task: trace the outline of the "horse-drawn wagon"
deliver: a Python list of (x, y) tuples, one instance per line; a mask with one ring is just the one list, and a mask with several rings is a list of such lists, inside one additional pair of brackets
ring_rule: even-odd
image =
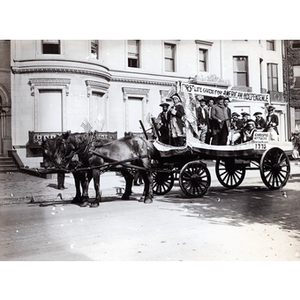
[[(290, 143), (269, 142), (262, 144), (260, 140), (254, 139), (253, 141), (238, 145), (219, 146), (196, 143), (183, 147), (176, 147), (164, 145), (156, 141), (154, 145), (160, 153), (160, 159), (153, 164), (153, 193), (162, 195), (167, 193), (171, 190), (174, 183), (175, 175), (178, 174), (180, 188), (188, 197), (199, 197), (204, 195), (210, 186), (211, 182), (211, 178), (210, 173), (204, 160), (215, 160), (215, 169), (216, 175), (219, 181), (224, 187), (232, 189), (238, 187), (243, 181), (246, 174), (246, 170), (251, 170), (258, 169), (262, 180), (269, 189), (280, 189), (287, 183), (290, 172), (290, 168), (289, 155), (292, 151)], [(256, 149), (261, 146), (264, 149)]]
[[(189, 197), (202, 197), (208, 190), (211, 183), (211, 175), (204, 160), (214, 160), (216, 176), (221, 184), (227, 188), (236, 188), (244, 181), (246, 170), (259, 169), (262, 180), (269, 189), (279, 189), (285, 186), (289, 178), (290, 172), (289, 156), (293, 150), (292, 143), (284, 142), (270, 141), (268, 132), (255, 132), (253, 140), (235, 145), (212, 145), (201, 142), (197, 136), (196, 101), (194, 95), (195, 90), (191, 91), (181, 91), (181, 85), (177, 84), (170, 91), (170, 95), (175, 93), (181, 96), (185, 112), (185, 146), (173, 146), (164, 144), (157, 140), (150, 141), (141, 121), (141, 125), (146, 137), (127, 137), (113, 141), (95, 138), (96, 133), (70, 134), (63, 135), (47, 141), (44, 146), (44, 160), (54, 171), (67, 172), (73, 172), (75, 180), (77, 194), (74, 199), (74, 203), (80, 203), (84, 206), (88, 205), (88, 183), (93, 177), (96, 196), (92, 206), (97, 207), (101, 201), (99, 176), (104, 172), (110, 170), (119, 170), (126, 180), (126, 187), (122, 199), (129, 199), (133, 178), (133, 172), (137, 171), (141, 172), (145, 185), (142, 198), (145, 203), (152, 203), (153, 194), (164, 195), (173, 188), (174, 180), (178, 177), (181, 190)], [(80, 188), (80, 182), (83, 190), (81, 195)]]
[[(197, 132), (197, 124), (195, 112), (196, 105), (195, 96), (195, 90), (197, 94), (197, 88), (193, 87), (185, 87), (185, 91), (183, 91), (182, 85), (177, 83), (176, 86), (169, 94), (175, 94), (180, 95), (185, 109), (185, 118), (186, 142), (185, 146), (179, 147), (163, 144), (157, 140), (154, 143), (155, 148), (160, 152), (160, 159), (155, 161), (152, 166), (153, 180), (153, 188), (154, 194), (162, 195), (168, 193), (172, 188), (175, 178), (178, 177), (181, 190), (189, 197), (199, 197), (204, 195), (210, 186), (211, 182), (211, 178), (210, 173), (204, 161), (209, 160), (215, 161), (215, 172), (218, 180), (225, 187), (230, 189), (238, 187), (243, 181), (247, 170), (259, 169), (262, 182), (270, 189), (279, 189), (286, 185), (290, 174), (290, 166), (289, 157), (292, 153), (293, 147), (291, 142), (270, 141), (268, 132), (257, 131), (254, 135), (253, 140), (243, 143), (235, 145), (212, 145), (201, 142), (195, 137)], [(260, 99), (265, 95), (259, 95)], [(232, 91), (231, 95), (235, 95)]]

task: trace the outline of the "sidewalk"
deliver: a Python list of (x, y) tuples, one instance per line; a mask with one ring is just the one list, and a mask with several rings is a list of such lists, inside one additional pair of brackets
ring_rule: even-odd
[[(66, 174), (65, 183), (66, 189), (61, 190), (57, 189), (57, 179), (46, 179), (22, 173), (0, 173), (0, 205), (9, 204), (16, 204), (21, 203), (53, 201), (72, 200), (76, 193), (74, 181), (72, 174)], [(124, 191), (125, 182), (122, 176), (118, 175), (114, 172), (107, 172), (102, 175), (101, 174), (100, 185), (101, 194), (105, 197), (110, 196), (121, 196)], [(293, 178), (300, 177), (300, 164), (296, 161), (291, 161), (291, 175)], [(261, 181), (258, 169), (253, 171), (249, 170), (246, 174), (245, 180), (257, 181)], [(208, 166), (211, 176), (213, 186), (216, 181), (215, 170), (213, 164), (209, 162)], [(89, 195), (91, 199), (95, 196), (93, 181), (91, 181), (89, 188)], [(134, 192), (142, 193), (143, 186), (133, 186)]]
[[(57, 179), (46, 179), (22, 173), (0, 173), (0, 205), (9, 204), (16, 204), (21, 203), (53, 201), (70, 200), (74, 198), (76, 191), (73, 176), (72, 174), (66, 174), (65, 181), (65, 189), (61, 190), (57, 189)], [(100, 184), (100, 189), (103, 196), (115, 196), (121, 194), (120, 192), (124, 192), (124, 188), (125, 185), (123, 177), (118, 175), (114, 172), (107, 172), (101, 175)], [(89, 194), (90, 198), (95, 198), (94, 185), (92, 180), (89, 186)], [(120, 191), (121, 187), (123, 190)]]

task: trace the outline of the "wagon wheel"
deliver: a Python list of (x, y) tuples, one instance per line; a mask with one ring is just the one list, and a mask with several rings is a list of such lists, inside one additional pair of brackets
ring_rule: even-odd
[(264, 183), (268, 188), (273, 190), (278, 189), (286, 185), (289, 178), (290, 172), (290, 164), (289, 159), (285, 152), (279, 148), (275, 147), (266, 151), (263, 155), (260, 162), (260, 171), (261, 177)]
[(224, 160), (218, 159), (216, 162), (215, 169), (216, 175), (219, 181), (224, 187), (232, 189), (238, 187), (243, 181), (245, 176), (246, 170), (245, 166), (239, 165), (234, 164), (234, 159), (228, 159)]
[(209, 171), (206, 166), (206, 165), (198, 161), (192, 161), (183, 166), (180, 172), (179, 177), (179, 182), (181, 189), (187, 196), (192, 197), (200, 197), (204, 195), (207, 191), (210, 186), (211, 181), (211, 177)]
[(157, 195), (163, 195), (167, 193), (172, 189), (174, 182), (174, 177), (173, 173), (169, 172), (160, 172), (154, 171), (152, 172), (153, 178), (153, 193)]

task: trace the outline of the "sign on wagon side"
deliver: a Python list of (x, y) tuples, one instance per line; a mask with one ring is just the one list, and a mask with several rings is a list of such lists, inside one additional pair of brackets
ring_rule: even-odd
[(266, 150), (268, 141), (269, 139), (269, 133), (267, 132), (255, 132), (254, 135), (253, 139), (254, 149), (257, 150)]

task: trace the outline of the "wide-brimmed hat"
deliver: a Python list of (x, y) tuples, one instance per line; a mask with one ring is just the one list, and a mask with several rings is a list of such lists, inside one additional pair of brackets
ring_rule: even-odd
[(254, 116), (258, 115), (262, 115), (262, 112), (256, 112), (253, 114)]
[(168, 106), (171, 105), (167, 102), (162, 102), (162, 103), (158, 105), (162, 107), (164, 106)]
[(241, 116), (237, 113), (235, 112), (233, 112), (231, 116), (234, 117), (236, 116), (237, 117)]
[(269, 106), (268, 106), (267, 110), (268, 108), (268, 112), (269, 111), (275, 110), (275, 107), (271, 105)]
[(175, 94), (171, 96), (171, 100), (173, 101), (175, 97), (179, 99), (179, 101), (182, 101), (179, 95), (177, 94)]
[(200, 101), (198, 102), (204, 101), (205, 102), (204, 96), (200, 95), (196, 95), (196, 97), (195, 97), (197, 101)]
[(220, 100), (225, 100), (225, 97), (221, 95), (219, 96), (215, 99), (218, 103)]

